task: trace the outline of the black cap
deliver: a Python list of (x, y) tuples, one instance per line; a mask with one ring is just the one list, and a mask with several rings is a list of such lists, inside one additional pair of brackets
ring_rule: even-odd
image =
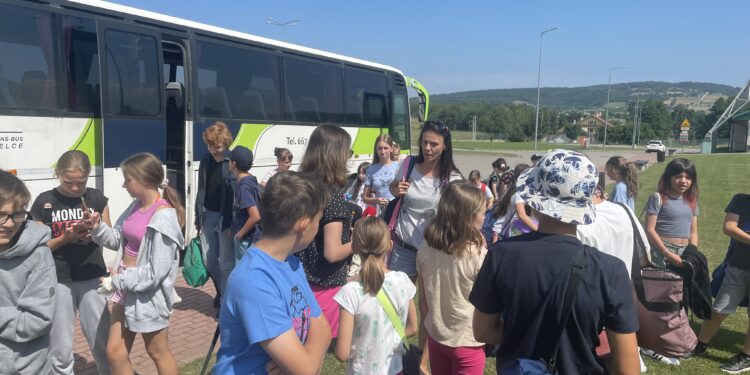
[(230, 160), (236, 162), (237, 168), (243, 171), (248, 171), (252, 166), (254, 160), (252, 151), (244, 146), (236, 146), (231, 152), (230, 156)]

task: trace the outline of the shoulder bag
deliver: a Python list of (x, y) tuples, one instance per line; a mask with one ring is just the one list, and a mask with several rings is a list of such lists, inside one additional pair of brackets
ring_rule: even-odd
[[(399, 197), (392, 199), (388, 204), (385, 210), (383, 218), (388, 225), (389, 230), (393, 231), (395, 227), (402, 204), (404, 198), (400, 196)], [(416, 163), (414, 158), (410, 156), (405, 159), (404, 162), (407, 163), (407, 168), (402, 169), (403, 172), (401, 180), (403, 182), (408, 181)]]
[(402, 341), (405, 353), (402, 359), (403, 363), (402, 375), (421, 375), (419, 370), (422, 354), (422, 350), (418, 347), (410, 344), (406, 336), (404, 327), (396, 311), (387, 295), (385, 293), (384, 288), (381, 287), (376, 296), (377, 300), (383, 308), (385, 312)]
[(640, 256), (645, 253), (645, 244), (635, 224), (635, 219), (624, 204), (618, 203), (623, 208), (630, 219), (634, 237), (633, 252), (631, 267), (631, 278), (633, 283), (635, 296), (634, 301), (640, 325), (637, 335), (638, 344), (642, 348), (648, 349), (667, 357), (683, 357), (693, 349), (697, 343), (697, 338), (689, 323), (687, 313), (684, 308), (683, 287), (683, 278), (673, 270), (650, 266), (641, 267)]

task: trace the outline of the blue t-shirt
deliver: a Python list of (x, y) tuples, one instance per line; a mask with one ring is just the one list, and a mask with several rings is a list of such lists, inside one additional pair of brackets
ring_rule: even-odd
[(631, 211), (635, 212), (635, 202), (634, 197), (628, 197), (628, 191), (627, 186), (624, 182), (620, 181), (615, 184), (613, 191), (610, 201), (616, 203), (622, 203), (627, 205), (631, 210)]
[(220, 321), (221, 346), (218, 351), (216, 364), (212, 374), (266, 374), (265, 366), (271, 359), (259, 343), (277, 337), (293, 328), (304, 345), (310, 326), (310, 319), (320, 316), (321, 310), (308, 284), (302, 265), (297, 257), (292, 255), (285, 261), (280, 261), (265, 253), (256, 246), (252, 246), (230, 274), (219, 317)]
[[(236, 189), (233, 209), (234, 215), (231, 228), (233, 234), (236, 234), (249, 218), (247, 209), (254, 206), (259, 208), (259, 185), (255, 176), (250, 175), (243, 178), (239, 181)], [(247, 240), (251, 243), (257, 242), (260, 239), (261, 233), (260, 221), (255, 224), (253, 228), (244, 235), (243, 240)]]
[(394, 197), (389, 190), (389, 184), (394, 180), (395, 174), (399, 166), (399, 162), (390, 162), (392, 163), (386, 166), (379, 163), (373, 164), (367, 169), (364, 184), (366, 186), (370, 186), (374, 193), (374, 196), (378, 198), (386, 198), (391, 201)]

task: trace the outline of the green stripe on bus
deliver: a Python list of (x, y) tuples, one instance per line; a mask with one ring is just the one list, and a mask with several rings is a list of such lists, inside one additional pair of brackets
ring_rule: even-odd
[(238, 133), (233, 142), (229, 148), (232, 149), (238, 145), (244, 146), (252, 150), (255, 150), (256, 144), (262, 133), (272, 125), (266, 124), (242, 124)]
[(90, 163), (94, 166), (102, 166), (102, 123), (100, 118), (90, 118), (87, 122), (83, 130), (69, 150), (78, 150), (83, 152), (90, 158)]
[(360, 128), (358, 131), (357, 136), (352, 147), (353, 153), (359, 155), (372, 154), (374, 147), (374, 143), (376, 138), (380, 135), (388, 132), (387, 129), (373, 128)]

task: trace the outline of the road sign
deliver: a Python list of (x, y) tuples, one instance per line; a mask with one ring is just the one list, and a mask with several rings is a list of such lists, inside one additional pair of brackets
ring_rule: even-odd
[(686, 117), (682, 122), (680, 126), (680, 129), (684, 131), (684, 130), (688, 130), (690, 127), (691, 126), (690, 123)]
[(680, 142), (685, 143), (688, 141), (689, 137), (688, 132), (685, 130), (683, 130), (680, 134)]

